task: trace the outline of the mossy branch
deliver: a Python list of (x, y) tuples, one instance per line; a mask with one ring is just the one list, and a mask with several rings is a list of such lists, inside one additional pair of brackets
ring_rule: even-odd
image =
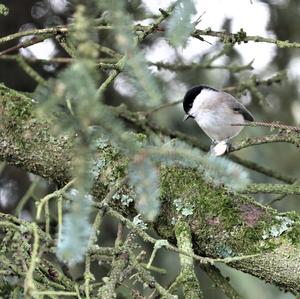
[[(154, 224), (155, 229), (161, 238), (174, 242), (174, 227), (170, 220), (178, 215), (173, 200), (185, 196), (184, 202), (194, 207), (193, 214), (185, 219), (190, 225), (195, 253), (213, 258), (233, 258), (231, 265), (236, 268), (262, 278), (268, 282), (276, 284), (287, 290), (295, 293), (300, 291), (300, 280), (299, 276), (300, 254), (298, 243), (300, 238), (300, 218), (293, 214), (286, 214), (285, 218), (273, 209), (262, 206), (249, 197), (232, 193), (221, 186), (217, 187), (208, 184), (196, 170), (177, 166), (169, 167), (160, 165), (161, 205), (160, 215)], [(0, 159), (6, 161), (43, 177), (50, 178), (61, 185), (66, 184), (70, 179), (73, 146), (76, 142), (76, 135), (53, 136), (49, 128), (55, 120), (38, 120), (33, 112), (34, 100), (1, 85), (0, 92), (0, 111), (2, 120), (0, 134)], [(104, 198), (107, 193), (111, 180), (115, 181), (124, 176), (124, 171), (127, 167), (127, 159), (115, 149), (109, 146), (98, 150), (98, 157), (108, 161), (102, 170), (103, 174), (109, 173), (109, 177), (101, 176), (94, 186), (93, 191), (95, 198)], [(1, 215), (0, 223), (9, 229), (18, 227), (20, 221), (11, 216)], [(134, 207), (124, 209), (120, 202), (113, 201), (109, 204), (125, 217), (135, 213)], [(234, 261), (234, 257), (256, 253), (260, 255), (251, 258)], [(277, 228), (279, 232), (277, 236), (271, 235)], [(290, 225), (285, 225), (288, 218)], [(23, 225), (28, 226), (23, 220)], [(41, 236), (41, 241), (46, 237)]]
[[(203, 294), (199, 283), (194, 270), (194, 262), (192, 258), (184, 255), (180, 255), (181, 271), (178, 278), (183, 289), (184, 298), (191, 299), (199, 299), (203, 298)], [(189, 226), (185, 221), (178, 221), (175, 226), (175, 232), (178, 248), (187, 252), (193, 255), (193, 247), (191, 234)]]

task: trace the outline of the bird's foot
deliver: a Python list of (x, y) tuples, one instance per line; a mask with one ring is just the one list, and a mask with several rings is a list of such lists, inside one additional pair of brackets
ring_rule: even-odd
[(210, 148), (210, 152), (214, 155), (216, 156), (220, 156), (226, 154), (229, 150), (231, 146), (228, 139), (220, 142), (213, 141)]

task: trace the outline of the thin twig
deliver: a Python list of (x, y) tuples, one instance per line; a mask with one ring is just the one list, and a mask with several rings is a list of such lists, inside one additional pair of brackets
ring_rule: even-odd
[(287, 133), (283, 134), (276, 134), (270, 135), (251, 138), (248, 138), (236, 144), (231, 145), (228, 151), (228, 152), (232, 152), (236, 151), (252, 146), (271, 143), (276, 143), (281, 142), (294, 144), (299, 150), (300, 140), (300, 136), (297, 137)]
[(243, 123), (231, 124), (231, 126), (241, 126), (258, 127), (268, 127), (272, 129), (290, 130), (291, 131), (300, 132), (300, 127), (295, 126), (291, 126), (274, 122), (246, 122), (248, 123)]
[(278, 194), (293, 195), (300, 194), (300, 186), (297, 184), (287, 185), (289, 184), (256, 184), (252, 183), (254, 184), (248, 184), (246, 188), (239, 192), (242, 193), (253, 193), (251, 194), (259, 193)]
[(51, 199), (54, 198), (58, 197), (58, 198), (66, 192), (74, 183), (76, 179), (74, 179), (72, 180), (62, 188), (53, 192), (53, 193), (48, 194), (44, 197), (38, 201), (36, 203), (37, 207), (36, 218), (38, 221), (40, 218), (42, 209), (45, 203)]
[[(190, 254), (182, 250), (180, 250), (175, 246), (174, 246), (169, 243), (164, 245), (165, 248), (175, 252), (189, 256), (201, 262), (202, 263), (209, 263), (213, 264), (218, 262), (223, 263), (230, 263), (259, 256), (259, 254), (248, 255), (242, 256), (232, 257), (226, 258), (216, 259), (205, 257), (200, 256), (195, 254)], [(153, 244), (155, 244), (158, 240), (154, 238), (149, 235), (143, 230), (136, 225), (131, 221), (115, 210), (109, 207), (107, 209), (107, 213), (123, 222), (128, 228), (132, 230), (136, 233), (141, 237), (142, 237), (144, 241), (149, 242)], [(97, 209), (99, 205), (98, 203), (94, 203), (94, 205)]]
[(154, 108), (148, 111), (147, 111), (144, 113), (146, 117), (147, 117), (163, 109), (171, 107), (176, 105), (182, 103), (182, 99), (172, 102), (164, 104), (160, 106)]

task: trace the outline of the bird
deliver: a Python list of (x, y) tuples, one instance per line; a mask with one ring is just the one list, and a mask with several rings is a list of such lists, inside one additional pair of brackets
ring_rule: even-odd
[(184, 120), (191, 118), (194, 119), (199, 126), (212, 141), (211, 150), (217, 157), (227, 152), (230, 146), (230, 139), (231, 139), (239, 134), (243, 128), (243, 126), (232, 126), (232, 124), (242, 124), (254, 121), (254, 117), (244, 105), (240, 103), (237, 99), (230, 94), (207, 85), (198, 85), (189, 89), (186, 93), (183, 100), (183, 108), (186, 114)]

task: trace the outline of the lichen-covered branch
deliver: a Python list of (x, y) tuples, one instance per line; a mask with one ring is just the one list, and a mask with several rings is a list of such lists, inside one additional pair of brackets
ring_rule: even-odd
[(253, 193), (251, 194), (258, 193), (263, 193), (278, 194), (295, 195), (300, 194), (300, 188), (299, 184), (290, 184), (292, 185), (284, 184), (260, 184), (256, 183), (258, 184), (250, 184), (246, 187), (247, 188), (241, 192), (246, 193)]
[(238, 143), (234, 144), (229, 148), (229, 152), (232, 152), (240, 150), (247, 147), (252, 146), (269, 143), (276, 143), (281, 142), (294, 144), (298, 149), (300, 145), (300, 135), (294, 132), (284, 132), (282, 133), (274, 134), (270, 135), (248, 138)]
[[(284, 215), (278, 213), (273, 209), (262, 206), (249, 197), (233, 193), (221, 186), (217, 187), (206, 182), (200, 173), (193, 169), (183, 169), (179, 166), (170, 167), (162, 164), (160, 168), (160, 191), (161, 208), (159, 216), (154, 224), (155, 229), (161, 238), (174, 242), (174, 223), (169, 220), (178, 215), (173, 199), (184, 199), (183, 203), (193, 209), (192, 215), (185, 216), (185, 221), (190, 225), (195, 253), (214, 258), (232, 257), (259, 253), (256, 257), (241, 260), (230, 263), (233, 267), (254, 275), (294, 293), (299, 291), (300, 279), (299, 275), (300, 263), (300, 252), (298, 244), (300, 235), (300, 222), (299, 217), (292, 213)], [(51, 132), (50, 128), (55, 119), (50, 119), (41, 121), (36, 118), (33, 111), (35, 103), (29, 98), (1, 85), (0, 92), (0, 111), (1, 115), (0, 134), (0, 159), (6, 161), (41, 176), (52, 179), (62, 185), (70, 180), (72, 153), (73, 145), (76, 141), (76, 135), (54, 136)], [(108, 145), (98, 149), (98, 158), (105, 162), (93, 189), (94, 196), (100, 200), (106, 196), (111, 180), (115, 181), (123, 177), (127, 167), (127, 159), (112, 146)], [(117, 210), (125, 216), (135, 214), (134, 207), (123, 207), (119, 201), (111, 201), (111, 207)], [(0, 221), (15, 227), (14, 219), (7, 217)]]
[[(184, 255), (180, 255), (181, 272), (180, 272), (179, 276), (176, 280), (180, 281), (179, 287), (181, 285), (183, 289), (184, 296), (188, 299), (199, 299), (203, 298), (203, 294), (194, 270), (194, 262), (192, 258)], [(178, 221), (175, 227), (175, 233), (177, 241), (178, 248), (187, 252), (193, 255), (193, 247), (189, 225), (183, 221)]]
[(198, 29), (193, 32), (192, 36), (201, 40), (203, 40), (202, 36), (210, 36), (220, 38), (222, 41), (232, 43), (239, 43), (239, 44), (243, 42), (246, 43), (250, 41), (255, 42), (271, 43), (276, 45), (277, 47), (282, 48), (300, 48), (300, 43), (294, 42), (284, 41), (278, 40), (274, 38), (270, 38), (258, 36), (248, 36), (246, 32), (242, 29), (238, 32), (237, 33), (233, 33), (218, 31), (214, 31), (209, 28), (205, 30), (198, 30)]

